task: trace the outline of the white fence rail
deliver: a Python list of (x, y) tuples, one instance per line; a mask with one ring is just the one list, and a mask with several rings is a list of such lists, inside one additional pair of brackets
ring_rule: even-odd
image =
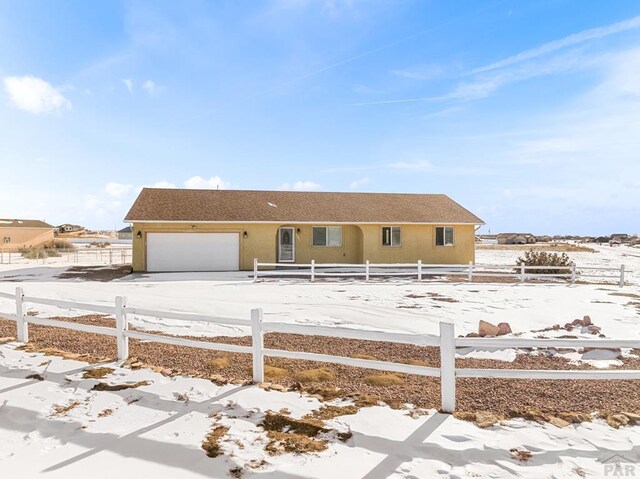
[(132, 247), (117, 247), (95, 248), (85, 248), (79, 247), (73, 250), (69, 249), (53, 249), (59, 256), (49, 256), (41, 250), (35, 250), (36, 257), (31, 259), (24, 258), (20, 252), (6, 250), (0, 247), (0, 264), (28, 264), (35, 261), (38, 264), (45, 264), (59, 262), (86, 264), (109, 264), (113, 265), (124, 264), (130, 264), (132, 261)]
[[(597, 278), (613, 281), (623, 287), (625, 283), (625, 264), (617, 268), (609, 267), (598, 267), (578, 266), (574, 264), (570, 266), (531, 266), (521, 263), (519, 267), (511, 265), (494, 265), (467, 263), (469, 264), (428, 264), (421, 261), (414, 263), (371, 263), (367, 260), (364, 264), (316, 263), (313, 259), (309, 264), (297, 263), (262, 263), (254, 258), (253, 278), (255, 282), (261, 277), (280, 277), (284, 276), (307, 277), (314, 282), (316, 278), (329, 277), (362, 277), (367, 282), (373, 277), (388, 277), (393, 276), (414, 277), (419, 281), (429, 277), (445, 275), (466, 277), (467, 281), (472, 282), (474, 277), (508, 277), (517, 279), (522, 282), (531, 279), (549, 278), (568, 279), (573, 285), (578, 279), (587, 278)], [(531, 273), (537, 270), (556, 270), (552, 273)], [(566, 271), (558, 274), (557, 270)], [(260, 268), (271, 268), (266, 270)]]
[[(429, 335), (394, 333), (272, 322), (263, 322), (262, 309), (252, 309), (250, 319), (224, 318), (128, 307), (125, 297), (116, 297), (114, 306), (97, 305), (25, 296), (22, 289), (18, 286), (14, 295), (0, 292), (0, 298), (15, 300), (15, 314), (0, 313), (0, 316), (16, 322), (18, 341), (29, 342), (29, 323), (116, 337), (118, 360), (126, 360), (129, 356), (129, 339), (158, 342), (179, 346), (200, 348), (235, 353), (252, 354), (253, 381), (259, 383), (264, 381), (264, 357), (275, 357), (331, 363), (363, 368), (441, 378), (441, 411), (452, 413), (455, 409), (456, 395), (456, 378), (485, 378), (581, 380), (640, 380), (640, 370), (540, 370), (518, 369), (481, 369), (455, 368), (456, 347), (475, 347), (485, 349), (530, 348), (629, 348), (640, 349), (640, 340), (586, 339), (468, 338), (456, 338), (454, 324), (445, 322), (440, 323), (439, 335)], [(308, 335), (315, 335), (372, 341), (382, 341), (440, 348), (440, 367), (434, 367), (414, 365), (333, 355), (264, 348), (264, 338), (265, 332), (273, 332)], [(204, 321), (217, 324), (228, 324), (245, 327), (251, 330), (252, 346), (247, 346), (196, 340), (130, 330), (128, 318), (129, 314), (187, 321)], [(24, 303), (51, 305), (63, 308), (114, 314), (116, 319), (115, 328), (55, 320), (25, 315)]]

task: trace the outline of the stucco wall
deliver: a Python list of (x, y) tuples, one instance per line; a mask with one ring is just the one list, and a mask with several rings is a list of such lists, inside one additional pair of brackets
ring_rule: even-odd
[[(48, 228), (12, 227), (0, 227), (0, 248), (2, 248), (6, 251), (15, 251), (20, 248), (35, 246), (39, 246), (45, 243), (53, 242), (54, 237), (53, 228)], [(11, 240), (10, 243), (4, 243), (4, 238), (8, 236)]]
[[(258, 258), (260, 262), (271, 263), (277, 262), (277, 240), (278, 228), (282, 226), (292, 226), (295, 231), (296, 263), (308, 263), (313, 259), (318, 263), (361, 263), (368, 259), (375, 263), (393, 263), (416, 262), (419, 258), (425, 263), (464, 264), (475, 260), (475, 230), (473, 225), (454, 225), (454, 246), (435, 246), (435, 225), (401, 225), (402, 246), (398, 247), (382, 247), (381, 242), (381, 229), (383, 225), (343, 225), (343, 241), (341, 247), (312, 247), (312, 225), (280, 224), (262, 224), (252, 223), (242, 224), (133, 223), (133, 271), (146, 271), (145, 252), (146, 232), (238, 232), (240, 236), (240, 269), (251, 270), (253, 266), (253, 258)], [(139, 230), (142, 234), (142, 238), (136, 237)], [(242, 236), (246, 230), (247, 237)]]

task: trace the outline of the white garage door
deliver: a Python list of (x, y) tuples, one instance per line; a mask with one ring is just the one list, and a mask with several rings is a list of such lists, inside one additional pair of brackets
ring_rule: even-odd
[(147, 233), (147, 271), (151, 272), (184, 271), (237, 271), (239, 267), (239, 233)]

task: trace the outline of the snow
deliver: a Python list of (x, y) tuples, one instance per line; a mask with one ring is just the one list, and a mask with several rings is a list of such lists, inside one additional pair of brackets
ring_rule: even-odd
[[(149, 381), (148, 386), (116, 392), (99, 392), (90, 390), (98, 380), (81, 378), (86, 363), (15, 350), (12, 344), (0, 346), (0, 467), (5, 477), (32, 477), (45, 472), (49, 478), (176, 477), (185, 478), (228, 477), (228, 470), (237, 467), (245, 468), (243, 477), (320, 478), (349, 477), (380, 478), (485, 477), (502, 478), (579, 477), (576, 471), (583, 471), (589, 477), (603, 477), (603, 461), (617, 453), (637, 461), (640, 448), (640, 427), (613, 429), (600, 420), (559, 429), (549, 424), (542, 425), (516, 419), (485, 429), (430, 410), (423, 416), (409, 416), (406, 410), (394, 410), (384, 406), (364, 408), (354, 415), (337, 417), (326, 425), (353, 432), (353, 438), (346, 442), (331, 442), (328, 450), (318, 454), (270, 456), (263, 450), (267, 440), (259, 424), (266, 411), (290, 410), (292, 417), (298, 418), (321, 406), (317, 400), (291, 392), (268, 392), (253, 386), (218, 386), (204, 379), (166, 377), (148, 370), (131, 370), (108, 364), (116, 370), (102, 381), (116, 384)], [(224, 455), (214, 459), (207, 457), (199, 445), (214, 425), (225, 425), (230, 429), (221, 442)], [(509, 451), (515, 448), (530, 451), (533, 457), (527, 462), (519, 462)], [(80, 404), (65, 415), (53, 414), (54, 406), (68, 405), (75, 401)], [(41, 373), (45, 381), (24, 379), (34, 372)], [(106, 409), (112, 409), (112, 415), (99, 416)], [(189, 401), (178, 400), (185, 393)]]

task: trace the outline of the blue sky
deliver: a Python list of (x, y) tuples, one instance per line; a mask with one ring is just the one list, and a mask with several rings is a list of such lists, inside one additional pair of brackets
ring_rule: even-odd
[(446, 193), (484, 219), (491, 231), (591, 234), (640, 231), (640, 4), (636, 1), (397, 1), (319, 0), (141, 2), (25, 1), (0, 0), (0, 217), (29, 217), (106, 228), (118, 227), (141, 186)]

